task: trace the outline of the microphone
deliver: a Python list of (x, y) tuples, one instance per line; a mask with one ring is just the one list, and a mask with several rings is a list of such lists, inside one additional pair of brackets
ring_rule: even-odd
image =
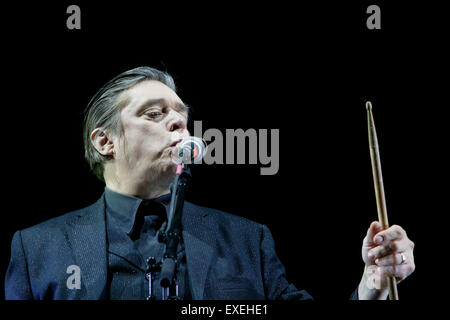
[(198, 137), (191, 136), (184, 139), (179, 143), (177, 148), (177, 152), (172, 155), (172, 158), (175, 163), (179, 164), (183, 163), (184, 164), (199, 163), (206, 153), (207, 146), (204, 140)]

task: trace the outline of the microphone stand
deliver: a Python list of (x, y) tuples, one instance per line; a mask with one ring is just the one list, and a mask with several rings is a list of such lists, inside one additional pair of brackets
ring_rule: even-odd
[(191, 176), (190, 171), (186, 164), (191, 163), (195, 163), (195, 160), (201, 159), (206, 151), (206, 143), (197, 137), (190, 137), (180, 142), (178, 155), (178, 159), (172, 159), (178, 162), (174, 183), (170, 185), (171, 198), (168, 216), (168, 221), (166, 229), (159, 236), (159, 240), (166, 243), (165, 251), (161, 262), (157, 263), (155, 257), (149, 257), (147, 260), (148, 267), (146, 271), (146, 277), (149, 281), (149, 294), (146, 300), (155, 300), (152, 289), (152, 280), (153, 272), (160, 271), (160, 283), (162, 290), (162, 300), (180, 300), (178, 293), (178, 284), (176, 278), (177, 251), (182, 235), (181, 233), (182, 229), (181, 222), (184, 203), (184, 194)]
[(178, 245), (181, 239), (181, 230), (182, 232), (181, 221), (182, 213), (184, 202), (184, 194), (191, 175), (190, 170), (182, 164), (178, 164), (174, 182), (171, 186), (171, 199), (166, 230), (162, 235), (163, 239), (166, 243), (165, 251), (163, 257), (161, 268), (161, 278), (160, 282), (162, 290), (162, 300), (179, 300), (178, 293), (178, 284), (175, 278), (176, 271), (177, 253)]

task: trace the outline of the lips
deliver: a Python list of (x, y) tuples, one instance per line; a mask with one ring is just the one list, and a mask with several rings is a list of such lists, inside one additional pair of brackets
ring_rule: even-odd
[(170, 146), (171, 147), (175, 147), (178, 143), (182, 141), (182, 139), (177, 139), (179, 140), (175, 140)]

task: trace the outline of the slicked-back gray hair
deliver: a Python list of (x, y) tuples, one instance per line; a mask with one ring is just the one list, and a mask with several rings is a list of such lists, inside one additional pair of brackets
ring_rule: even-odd
[(126, 101), (119, 101), (119, 96), (125, 91), (139, 83), (146, 80), (155, 80), (161, 82), (166, 85), (174, 91), (176, 91), (176, 87), (173, 79), (168, 73), (152, 68), (144, 66), (123, 72), (106, 83), (93, 97), (88, 104), (85, 113), (83, 131), (83, 135), (85, 151), (85, 156), (92, 170), (96, 177), (103, 181), (104, 162), (109, 158), (101, 154), (97, 151), (91, 141), (90, 134), (97, 128), (111, 132), (120, 136), (122, 133), (120, 118), (120, 111), (126, 103)]

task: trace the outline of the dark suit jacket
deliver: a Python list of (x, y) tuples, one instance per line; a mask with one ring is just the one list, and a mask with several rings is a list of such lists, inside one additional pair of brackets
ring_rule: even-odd
[[(185, 202), (182, 221), (187, 266), (193, 299), (311, 299), (307, 292), (298, 290), (286, 280), (284, 267), (276, 255), (272, 235), (266, 226), (234, 215)], [(12, 242), (11, 258), (5, 281), (5, 299), (108, 299), (108, 269), (104, 195), (97, 202), (85, 208), (69, 213), (15, 233)], [(81, 289), (69, 289), (67, 285), (68, 274), (66, 269), (71, 265), (77, 265), (81, 272)]]

